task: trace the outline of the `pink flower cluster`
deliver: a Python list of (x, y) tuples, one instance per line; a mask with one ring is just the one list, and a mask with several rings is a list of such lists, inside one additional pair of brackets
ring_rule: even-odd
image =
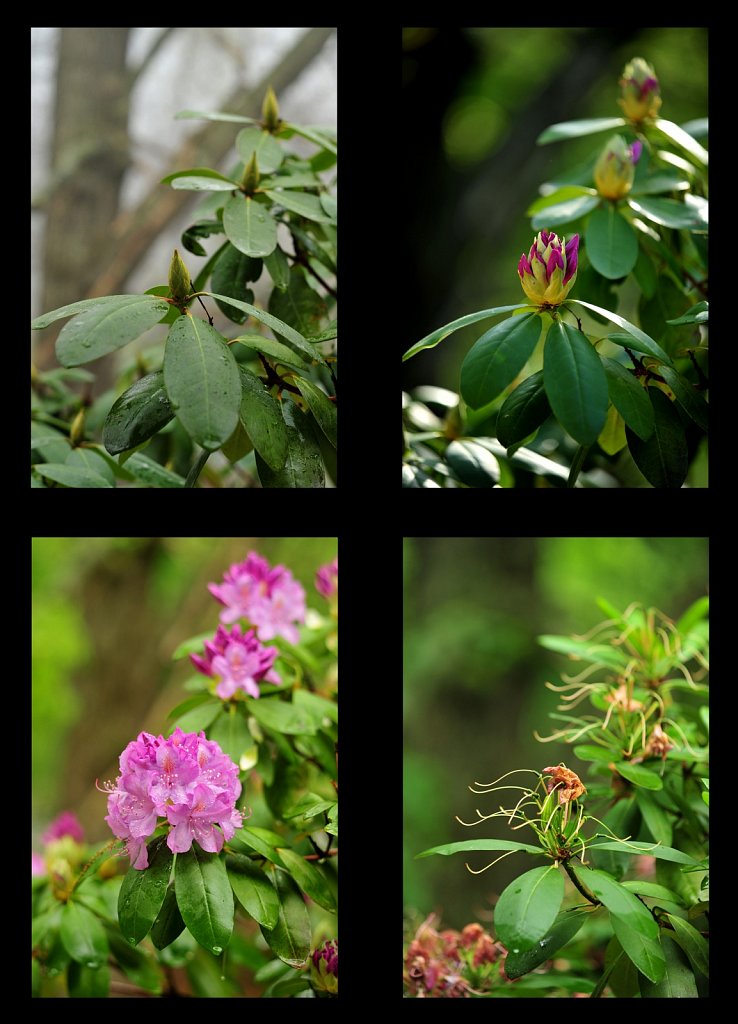
[(321, 595), (328, 599), (337, 593), (338, 561), (336, 557), (332, 562), (318, 569), (316, 573), (315, 584), (316, 588)]
[(241, 789), (237, 767), (215, 742), (206, 740), (204, 732), (184, 734), (178, 726), (168, 739), (143, 732), (125, 748), (120, 757), (120, 774), (114, 787), (108, 786), (108, 814), (105, 819), (116, 836), (127, 841), (127, 849), (134, 869), (144, 869), (149, 866), (146, 841), (153, 833), (162, 816), (171, 827), (167, 836), (167, 844), (172, 852), (183, 853), (189, 850), (194, 839), (207, 852), (220, 852), (225, 838), (229, 840), (242, 824), (242, 813), (234, 808)]
[(240, 689), (256, 699), (261, 695), (257, 683), (262, 680), (277, 684), (281, 683), (280, 677), (272, 668), (279, 651), (273, 647), (264, 647), (257, 638), (254, 629), (243, 634), (238, 624), (229, 631), (220, 625), (212, 641), (205, 641), (205, 657), (190, 654), (191, 659), (200, 672), (212, 677), (220, 677), (216, 690), (217, 695), (225, 700), (230, 698)]
[(84, 835), (82, 827), (74, 813), (67, 811), (62, 811), (50, 825), (42, 837), (42, 841), (46, 845), (65, 836), (69, 836), (76, 842), (81, 844), (84, 840)]
[(305, 622), (305, 593), (303, 588), (293, 577), (291, 571), (280, 565), (270, 568), (268, 561), (252, 551), (243, 562), (234, 564), (224, 575), (223, 584), (209, 584), (208, 590), (226, 607), (220, 617), (222, 622), (231, 623), (242, 617), (255, 626), (260, 640), (267, 641), (281, 635), (289, 642), (294, 644), (299, 642), (299, 632), (294, 624)]

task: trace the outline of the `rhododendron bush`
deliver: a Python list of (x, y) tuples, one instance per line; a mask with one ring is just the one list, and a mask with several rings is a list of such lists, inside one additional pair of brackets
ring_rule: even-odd
[[(120, 752), (118, 777), (97, 785), (107, 796), (107, 811), (99, 809), (114, 837), (101, 849), (86, 848), (82, 830), (74, 815), (64, 811), (43, 834), (44, 853), (33, 850), (33, 995), (105, 996), (110, 992), (111, 970), (123, 973), (134, 986), (160, 995), (239, 996), (247, 969), (266, 995), (315, 997), (336, 994), (338, 981), (337, 912), (337, 561), (317, 567), (311, 596), (285, 565), (273, 566), (253, 551), (208, 586), (215, 600), (212, 631), (180, 644), (173, 657), (190, 660), (197, 672), (184, 685), (191, 694), (170, 713), (168, 728), (158, 735), (142, 731)], [(271, 815), (266, 827), (252, 804)]]

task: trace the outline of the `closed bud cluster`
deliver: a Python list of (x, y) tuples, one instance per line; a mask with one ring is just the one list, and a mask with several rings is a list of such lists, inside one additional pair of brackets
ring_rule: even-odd
[(190, 284), (191, 280), (189, 272), (184, 262), (175, 248), (170, 265), (169, 276), (169, 287), (170, 295), (176, 302), (181, 303), (185, 300), (190, 293)]
[(626, 116), (633, 121), (640, 121), (646, 118), (652, 118), (657, 117), (661, 102), (659, 83), (652, 66), (641, 58), (634, 58), (625, 67), (620, 81), (621, 91), (621, 97), (618, 101)]
[(269, 86), (263, 102), (262, 110), (263, 120), (263, 126), (267, 131), (274, 132), (279, 126), (280, 121), (279, 116), (279, 108), (276, 96), (271, 86)]
[(594, 170), (594, 180), (600, 195), (608, 199), (615, 200), (622, 198), (630, 191), (634, 180), (635, 166), (641, 155), (642, 145), (641, 141), (635, 141), (629, 146), (622, 137), (615, 135), (608, 142), (603, 150)]
[(245, 168), (241, 184), (242, 190), (248, 195), (252, 195), (258, 186), (260, 178), (260, 174), (256, 157), (256, 153), (254, 153)]

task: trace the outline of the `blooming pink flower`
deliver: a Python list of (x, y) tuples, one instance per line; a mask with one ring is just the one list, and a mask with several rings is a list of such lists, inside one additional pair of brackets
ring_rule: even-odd
[(42, 837), (43, 843), (47, 845), (52, 842), (65, 836), (70, 836), (75, 842), (82, 843), (84, 838), (83, 830), (76, 816), (72, 812), (66, 811), (62, 811), (50, 825)]
[(166, 840), (172, 852), (187, 852), (195, 840), (205, 850), (217, 852), (242, 824), (243, 814), (234, 807), (241, 790), (237, 767), (215, 742), (206, 740), (204, 732), (186, 734), (178, 727), (169, 738), (142, 733), (126, 747), (120, 758), (121, 773), (114, 786), (108, 785), (108, 814), (105, 819), (116, 836), (125, 840), (133, 868), (144, 869), (149, 865), (146, 842), (160, 823), (171, 825)]
[(213, 640), (205, 643), (205, 656), (190, 655), (192, 661), (201, 672), (212, 677), (221, 677), (215, 692), (223, 699), (229, 699), (237, 690), (241, 690), (256, 698), (260, 696), (258, 682), (262, 680), (277, 684), (281, 684), (281, 677), (271, 668), (279, 652), (273, 647), (264, 647), (257, 638), (254, 629), (243, 634), (237, 624), (229, 631), (220, 625)]
[(32, 851), (32, 876), (40, 876), (46, 874), (46, 870), (45, 863), (40, 854)]
[(255, 626), (260, 640), (266, 641), (280, 635), (291, 643), (299, 642), (299, 633), (294, 623), (304, 623), (305, 613), (305, 595), (303, 587), (294, 579), (291, 572), (283, 566), (270, 567), (268, 561), (252, 551), (244, 562), (235, 564), (225, 573), (222, 584), (209, 584), (209, 590), (225, 607), (220, 616), (223, 623), (231, 623), (242, 617)]
[(319, 593), (326, 598), (332, 597), (337, 591), (338, 560), (336, 557), (332, 562), (318, 569), (316, 573), (315, 586)]

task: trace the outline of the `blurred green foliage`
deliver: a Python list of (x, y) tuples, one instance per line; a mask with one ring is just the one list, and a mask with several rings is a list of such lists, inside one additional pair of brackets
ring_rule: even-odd
[(484, 836), (512, 837), (503, 822), (488, 823), (472, 831), (455, 822), (455, 815), (472, 822), (482, 797), (473, 797), (465, 787), (474, 782), (489, 782), (514, 768), (540, 768), (572, 757), (570, 748), (558, 743), (539, 745), (531, 732), (550, 733), (548, 716), (558, 701), (543, 685), (546, 680), (556, 681), (567, 666), (565, 659), (538, 646), (536, 636), (543, 633), (583, 633), (605, 617), (594, 603), (600, 595), (622, 609), (634, 600), (654, 606), (675, 619), (707, 588), (707, 540), (703, 538), (415, 538), (404, 541), (405, 628), (404, 669), (404, 896), (410, 915), (441, 912), (446, 926), (460, 928), (470, 921), (491, 922), (490, 894), (499, 892), (522, 869), (511, 856), (480, 877), (469, 876), (460, 857), (414, 861), (414, 854), (433, 845)]

